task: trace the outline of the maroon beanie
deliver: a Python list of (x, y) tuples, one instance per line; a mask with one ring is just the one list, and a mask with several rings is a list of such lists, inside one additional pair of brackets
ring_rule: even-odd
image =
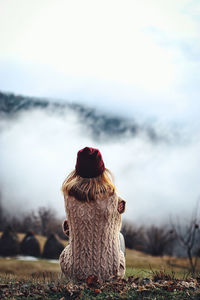
[(102, 174), (105, 169), (104, 163), (102, 157), (102, 156), (99, 150), (94, 148), (88, 147), (86, 147), (77, 152), (76, 170), (77, 174), (84, 178), (91, 178), (96, 177)]

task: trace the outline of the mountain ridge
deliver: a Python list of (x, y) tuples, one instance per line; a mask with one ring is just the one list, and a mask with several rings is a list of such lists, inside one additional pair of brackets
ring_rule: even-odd
[(153, 142), (160, 141), (167, 138), (158, 135), (152, 126), (142, 126), (138, 124), (134, 120), (129, 120), (122, 117), (109, 115), (105, 113), (101, 113), (94, 108), (82, 104), (76, 103), (72, 103), (68, 102), (62, 103), (57, 100), (55, 101), (49, 100), (45, 98), (32, 97), (28, 96), (16, 95), (13, 93), (4, 92), (0, 91), (0, 115), (3, 115), (7, 117), (11, 117), (16, 114), (18, 114), (23, 111), (29, 111), (35, 109), (39, 109), (62, 113), (65, 109), (69, 109), (78, 115), (78, 119), (89, 127), (91, 130), (93, 137), (98, 139), (102, 136), (111, 138), (120, 138), (127, 135), (134, 137), (139, 133), (143, 133)]

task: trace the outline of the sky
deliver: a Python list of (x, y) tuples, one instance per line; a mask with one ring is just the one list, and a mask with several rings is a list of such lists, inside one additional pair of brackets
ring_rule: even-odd
[(131, 116), (135, 113), (140, 113), (146, 116), (151, 115), (164, 119), (183, 120), (190, 121), (198, 118), (200, 65), (199, 57), (200, 43), (200, 4), (198, 0), (127, 0), (123, 1), (115, 0), (98, 1), (36, 0), (8, 0), (0, 2), (0, 89), (20, 94), (56, 98), (71, 101), (86, 102), (94, 106), (112, 110)]
[(109, 114), (124, 116), (141, 124), (151, 122), (157, 131), (169, 137), (178, 128), (179, 139), (171, 143), (152, 143), (141, 134), (134, 137), (108, 143), (106, 141), (98, 142), (91, 138), (88, 131), (73, 112), (65, 111), (62, 116), (57, 113), (51, 113), (38, 110), (20, 114), (15, 120), (6, 119), (0, 120), (0, 181), (4, 203), (9, 209), (11, 202), (14, 212), (20, 206), (18, 213), (24, 209), (33, 209), (37, 206), (51, 205), (62, 214), (63, 208), (63, 198), (59, 187), (67, 173), (74, 167), (77, 151), (86, 145), (100, 148), (107, 166), (113, 171), (119, 192), (127, 201), (127, 210), (124, 217), (142, 223), (160, 222), (168, 220), (170, 214), (185, 216), (191, 211), (199, 196), (200, 163), (199, 159), (200, 147), (199, 97), (200, 59), (200, 2), (196, 0), (122, 0), (81, 1), (45, 0), (0, 0), (0, 90), (23, 95), (48, 98), (59, 101), (78, 102), (88, 105)]

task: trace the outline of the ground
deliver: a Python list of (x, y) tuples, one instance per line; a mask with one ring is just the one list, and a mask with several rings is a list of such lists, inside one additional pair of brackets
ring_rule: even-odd
[[(189, 267), (187, 259), (167, 256), (159, 257), (154, 257), (135, 250), (126, 249), (126, 276), (124, 280), (113, 279), (112, 283), (110, 282), (104, 285), (100, 285), (97, 278), (88, 278), (87, 282), (83, 284), (81, 283), (75, 286), (65, 280), (62, 276), (58, 262), (41, 259), (37, 261), (31, 261), (19, 260), (15, 258), (0, 258), (0, 299), (86, 299), (159, 299), (200, 299), (200, 263), (197, 272), (192, 278), (189, 271)], [(37, 236), (40, 242), (42, 249), (46, 239), (41, 236)], [(24, 234), (19, 234), (19, 240), (23, 238)], [(66, 245), (67, 241), (61, 241)]]

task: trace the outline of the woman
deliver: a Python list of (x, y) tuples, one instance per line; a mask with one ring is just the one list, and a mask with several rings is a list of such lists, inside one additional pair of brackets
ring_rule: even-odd
[(78, 152), (75, 170), (67, 177), (62, 186), (65, 202), (65, 206), (69, 229), (69, 243), (62, 252), (59, 259), (62, 272), (66, 277), (75, 281), (86, 280), (88, 276), (95, 275), (101, 281), (105, 281), (114, 276), (124, 277), (125, 273), (125, 259), (124, 254), (120, 249), (119, 236), (121, 225), (121, 214), (125, 209), (125, 201), (120, 198), (116, 195), (116, 189), (111, 179), (112, 177), (111, 172), (105, 166), (100, 151), (94, 148), (85, 147)]

